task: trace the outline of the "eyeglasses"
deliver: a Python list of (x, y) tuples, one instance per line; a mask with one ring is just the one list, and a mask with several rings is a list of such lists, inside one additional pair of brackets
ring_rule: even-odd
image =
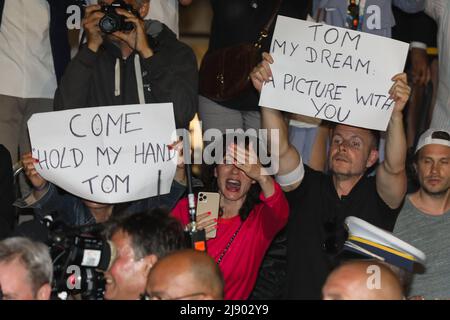
[(328, 221), (323, 224), (324, 229), (326, 234), (326, 238), (322, 244), (322, 248), (326, 253), (331, 255), (335, 255), (341, 252), (344, 246), (345, 242), (348, 238), (348, 233), (347, 229), (344, 224), (337, 224), (337, 218), (333, 219)]
[(189, 300), (193, 298), (194, 297), (200, 296), (206, 294), (203, 292), (198, 292), (176, 297), (163, 297), (159, 295), (153, 295), (146, 292), (145, 292), (140, 295), (140, 300)]
[(360, 7), (359, 4), (359, 0), (357, 5), (356, 0), (350, 0), (347, 11), (348, 17), (347, 15), (347, 20), (348, 28), (352, 29), (353, 30), (358, 30), (360, 17), (359, 14)]
[(345, 139), (341, 136), (340, 135), (336, 135), (332, 137), (331, 144), (335, 146), (339, 146), (343, 144), (345, 146), (355, 150), (358, 150), (362, 149), (363, 143), (361, 139), (357, 137), (353, 137), (349, 139)]

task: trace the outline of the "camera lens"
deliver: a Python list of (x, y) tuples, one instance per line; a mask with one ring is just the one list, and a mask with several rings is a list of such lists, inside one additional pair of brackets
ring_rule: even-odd
[(100, 30), (105, 33), (112, 33), (116, 31), (118, 27), (118, 23), (117, 19), (114, 18), (107, 15), (106, 15), (100, 20), (99, 24)]

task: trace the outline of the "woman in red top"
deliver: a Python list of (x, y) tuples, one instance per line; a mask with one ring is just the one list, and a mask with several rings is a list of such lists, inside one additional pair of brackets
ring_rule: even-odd
[[(280, 187), (266, 171), (259, 161), (248, 161), (257, 158), (250, 143), (248, 148), (238, 146), (233, 143), (226, 150), (226, 158), (230, 164), (220, 164), (213, 166), (215, 180), (214, 185), (216, 190), (221, 196), (220, 204), (221, 214), (217, 222), (217, 230), (216, 237), (207, 241), (207, 252), (218, 264), (223, 274), (225, 282), (224, 297), (227, 300), (247, 299), (255, 284), (259, 268), (267, 249), (275, 236), (287, 223), (289, 211), (288, 203)], [(182, 199), (171, 213), (185, 225), (189, 223), (188, 204), (187, 199)], [(212, 224), (207, 222), (207, 214), (201, 215), (202, 221), (198, 223), (199, 228), (204, 227), (207, 233)], [(244, 164), (238, 164), (236, 159), (245, 159)]]

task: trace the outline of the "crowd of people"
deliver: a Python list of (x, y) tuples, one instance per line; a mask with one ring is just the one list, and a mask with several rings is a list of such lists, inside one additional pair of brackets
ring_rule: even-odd
[[(257, 104), (264, 84), (272, 81), (274, 57), (269, 53), (274, 24), (262, 46), (261, 59), (248, 76), (253, 87), (239, 97), (224, 101), (216, 101), (199, 94), (199, 77), (197, 60), (193, 50), (179, 39), (178, 4), (189, 5), (191, 0), (58, 1), (44, 0), (0, 0), (0, 187), (0, 299), (35, 300), (55, 299), (55, 258), (51, 256), (49, 231), (37, 232), (60, 223), (67, 234), (78, 228), (93, 227), (111, 247), (109, 266), (99, 273), (106, 284), (101, 297), (110, 300), (191, 300), (304, 299), (353, 300), (450, 299), (450, 250), (446, 244), (450, 229), (450, 107), (448, 89), (449, 20), (450, 2), (443, 0), (304, 0), (265, 1), (210, 0), (213, 15), (208, 54), (242, 42), (254, 42), (276, 7), (278, 14), (298, 19), (314, 21), (386, 37), (403, 38), (410, 42), (409, 61), (404, 73), (392, 75), (391, 89), (386, 93), (393, 102), (393, 109), (385, 132), (288, 113)], [(219, 193), (218, 218), (210, 219), (211, 212), (198, 212), (196, 227), (207, 234), (214, 230), (215, 237), (208, 237), (203, 248), (191, 248), (185, 232), (191, 226), (190, 175), (182, 161), (178, 163), (169, 193), (126, 203), (107, 204), (81, 198), (62, 189), (40, 175), (32, 153), (26, 123), (34, 113), (91, 107), (172, 102), (176, 129), (186, 129), (197, 113), (203, 124), (202, 130), (217, 129), (224, 135), (215, 144), (221, 152), (218, 163), (201, 165), (201, 191)], [(393, 234), (426, 254), (427, 259), (421, 270), (406, 270), (377, 256), (350, 258), (340, 255), (347, 232), (344, 221), (352, 215)], [(82, 28), (85, 35), (72, 59), (67, 33), (66, 7), (78, 4), (83, 10)], [(133, 29), (107, 33), (98, 25), (106, 12), (101, 8), (117, 2), (131, 6), (133, 10), (114, 9)], [(419, 20), (429, 33), (402, 34), (407, 22), (416, 28)], [(33, 210), (34, 220), (19, 224), (16, 213), (22, 209)], [(267, 142), (242, 132), (248, 129), (268, 129)], [(434, 71), (429, 46), (437, 39), (439, 67)], [(21, 162), (25, 179), (18, 184), (11, 169), (17, 161)], [(279, 169), (273, 173), (262, 160), (262, 151), (271, 150), (270, 160)], [(368, 285), (373, 268), (379, 271), (380, 281), (374, 288)], [(182, 142), (170, 146), (183, 159)], [(429, 115), (430, 121), (418, 121), (417, 114)]]

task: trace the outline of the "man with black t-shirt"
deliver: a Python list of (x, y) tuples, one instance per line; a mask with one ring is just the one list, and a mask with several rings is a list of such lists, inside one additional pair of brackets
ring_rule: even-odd
[[(339, 241), (345, 240), (343, 225), (344, 219), (349, 216), (355, 216), (384, 229), (392, 230), (406, 192), (406, 177), (405, 170), (406, 144), (402, 112), (411, 92), (406, 82), (406, 74), (400, 74), (393, 77), (394, 84), (389, 93), (395, 104), (386, 134), (385, 160), (378, 166), (375, 177), (366, 175), (367, 170), (377, 163), (378, 157), (378, 133), (371, 130), (339, 124), (333, 128), (328, 158), (330, 174), (315, 171), (302, 163), (301, 157), (293, 146), (289, 144), (287, 127), (281, 112), (273, 109), (262, 108), (262, 124), (265, 129), (279, 129), (279, 154), (273, 157), (279, 156), (279, 170), (277, 180), (284, 190), (288, 192), (291, 208), (290, 220), (288, 226), (286, 299), (320, 299), (321, 289), (329, 273), (337, 263), (336, 255)], [(251, 77), (255, 88), (260, 91), (263, 83), (272, 77), (270, 66), (273, 60), (269, 54), (263, 53), (264, 61), (253, 70)]]

